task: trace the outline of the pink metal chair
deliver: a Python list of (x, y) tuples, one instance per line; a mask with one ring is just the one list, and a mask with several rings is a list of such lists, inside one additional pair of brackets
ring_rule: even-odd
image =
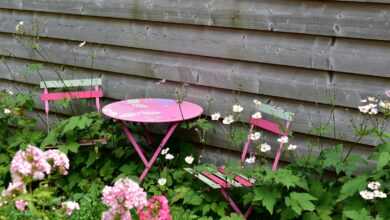
[[(41, 81), (40, 86), (43, 90), (43, 91), (40, 97), (41, 101), (43, 102), (45, 107), (46, 120), (48, 131), (49, 129), (49, 110), (50, 112), (49, 103), (51, 101), (65, 100), (68, 99), (70, 100), (75, 99), (95, 99), (95, 103), (97, 111), (100, 111), (100, 98), (103, 97), (103, 91), (101, 87), (103, 81), (99, 78), (93, 78), (91, 79), (77, 79), (71, 80), (49, 81)], [(64, 91), (58, 92), (49, 92), (49, 89), (57, 89), (72, 88), (76, 87), (93, 87), (93, 90)]]
[[(253, 185), (252, 181), (248, 178), (242, 175), (237, 175), (232, 178), (228, 178), (224, 173), (223, 166), (215, 172), (206, 172), (196, 173), (192, 168), (185, 168), (186, 171), (194, 175), (199, 179), (214, 189), (219, 189), (224, 198), (235, 212), (241, 215), (246, 219), (248, 218), (252, 211), (251, 205), (244, 214), (237, 204), (229, 194), (228, 190), (234, 187), (252, 187)], [(289, 131), (294, 114), (290, 112), (286, 112), (281, 109), (265, 104), (261, 104), (258, 111), (284, 122), (284, 128), (280, 128), (280, 124), (269, 119), (259, 118), (260, 119), (250, 118), (250, 128), (249, 133), (250, 135), (256, 128), (263, 130), (279, 137), (285, 136), (289, 135)], [(280, 143), (272, 164), (272, 171), (277, 171), (280, 159), (285, 143)], [(242, 150), (241, 159), (241, 164), (244, 164), (246, 158), (250, 150), (252, 140), (248, 134), (247, 140)]]

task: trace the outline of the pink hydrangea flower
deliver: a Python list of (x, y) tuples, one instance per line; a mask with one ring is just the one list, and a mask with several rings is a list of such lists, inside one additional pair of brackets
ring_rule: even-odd
[(28, 202), (24, 200), (16, 200), (15, 203), (16, 208), (20, 211), (25, 211), (28, 204)]
[(165, 196), (154, 196), (148, 200), (147, 205), (148, 206), (138, 209), (137, 211), (140, 220), (172, 220), (172, 218), (170, 214), (170, 210), (169, 208), (168, 201)]
[(109, 220), (114, 219), (116, 215), (120, 215), (122, 220), (132, 219), (130, 214), (129, 210), (133, 208), (137, 208), (145, 206), (147, 203), (146, 196), (146, 192), (135, 182), (128, 178), (123, 178), (115, 182), (114, 186), (106, 186), (103, 190), (103, 195), (102, 199), (103, 203), (110, 207), (110, 211), (103, 213), (102, 219)]
[(9, 183), (9, 184), (6, 190), (3, 191), (2, 194), (3, 197), (6, 197), (18, 194), (19, 193), (26, 193), (26, 187), (24, 183), (20, 181), (16, 181), (18, 182), (13, 182)]
[(390, 97), (390, 89), (386, 91), (385, 94), (389, 97)]
[(13, 180), (17, 179), (21, 179), (26, 176), (30, 176), (35, 180), (42, 180), (45, 176), (45, 174), (50, 174), (51, 170), (51, 166), (47, 161), (44, 152), (40, 149), (34, 146), (29, 145), (25, 151), (19, 150), (15, 155), (11, 163), (11, 175)]
[(59, 173), (63, 175), (67, 175), (68, 174), (68, 170), (70, 166), (69, 164), (69, 160), (66, 154), (58, 150), (53, 149), (45, 152), (44, 152), (46, 160), (51, 164), (53, 169), (58, 169)]
[(61, 204), (61, 206), (65, 211), (65, 213), (69, 216), (71, 216), (74, 210), (79, 210), (80, 208), (78, 203), (73, 201), (66, 201)]

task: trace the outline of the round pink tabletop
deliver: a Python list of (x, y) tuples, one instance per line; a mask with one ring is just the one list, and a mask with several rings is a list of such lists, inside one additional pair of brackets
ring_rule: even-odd
[(203, 111), (202, 107), (196, 104), (184, 101), (179, 105), (176, 100), (170, 99), (165, 99), (147, 98), (145, 99), (132, 99), (115, 102), (105, 106), (102, 110), (103, 114), (109, 117), (120, 120), (133, 122), (154, 123), (158, 123), (177, 122), (192, 119), (197, 117), (201, 115)]

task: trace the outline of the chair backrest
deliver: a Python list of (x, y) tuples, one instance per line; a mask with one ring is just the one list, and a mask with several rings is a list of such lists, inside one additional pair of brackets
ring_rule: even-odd
[[(258, 107), (258, 111), (274, 118), (279, 122), (276, 122), (270, 119), (260, 118), (255, 118), (251, 117), (249, 123), (250, 121), (250, 128), (249, 133), (250, 135), (256, 127), (274, 134), (280, 137), (284, 136), (288, 136), (290, 127), (295, 113), (288, 112), (276, 107), (266, 104), (262, 104)], [(243, 148), (241, 156), (241, 163), (243, 164), (245, 160), (249, 150), (250, 145), (252, 141), (249, 134), (247, 139), (247, 140)], [(272, 169), (275, 170), (278, 168), (278, 165), (283, 148), (285, 144), (280, 142), (279, 148), (276, 154), (273, 162)], [(278, 121), (283, 121), (284, 123), (282, 124)]]
[[(103, 97), (103, 90), (101, 89), (102, 81), (100, 78), (94, 78), (90, 79), (76, 79), (70, 80), (48, 81), (40, 81), (40, 87), (44, 90), (40, 97), (41, 101), (43, 101), (45, 105), (45, 112), (48, 117), (49, 111), (49, 101), (54, 101), (66, 99), (88, 99), (95, 98), (96, 105), (96, 109), (100, 112), (100, 98)], [(75, 91), (53, 92), (49, 92), (48, 88), (49, 89), (54, 89), (71, 88), (74, 87), (94, 87), (94, 90)]]

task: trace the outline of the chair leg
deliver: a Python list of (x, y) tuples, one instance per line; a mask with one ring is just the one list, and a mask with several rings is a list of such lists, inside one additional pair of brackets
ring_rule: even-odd
[(227, 200), (232, 209), (237, 213), (245, 217), (246, 218), (241, 211), (234, 201), (225, 190), (224, 188), (221, 188), (220, 191), (225, 199), (226, 200)]

